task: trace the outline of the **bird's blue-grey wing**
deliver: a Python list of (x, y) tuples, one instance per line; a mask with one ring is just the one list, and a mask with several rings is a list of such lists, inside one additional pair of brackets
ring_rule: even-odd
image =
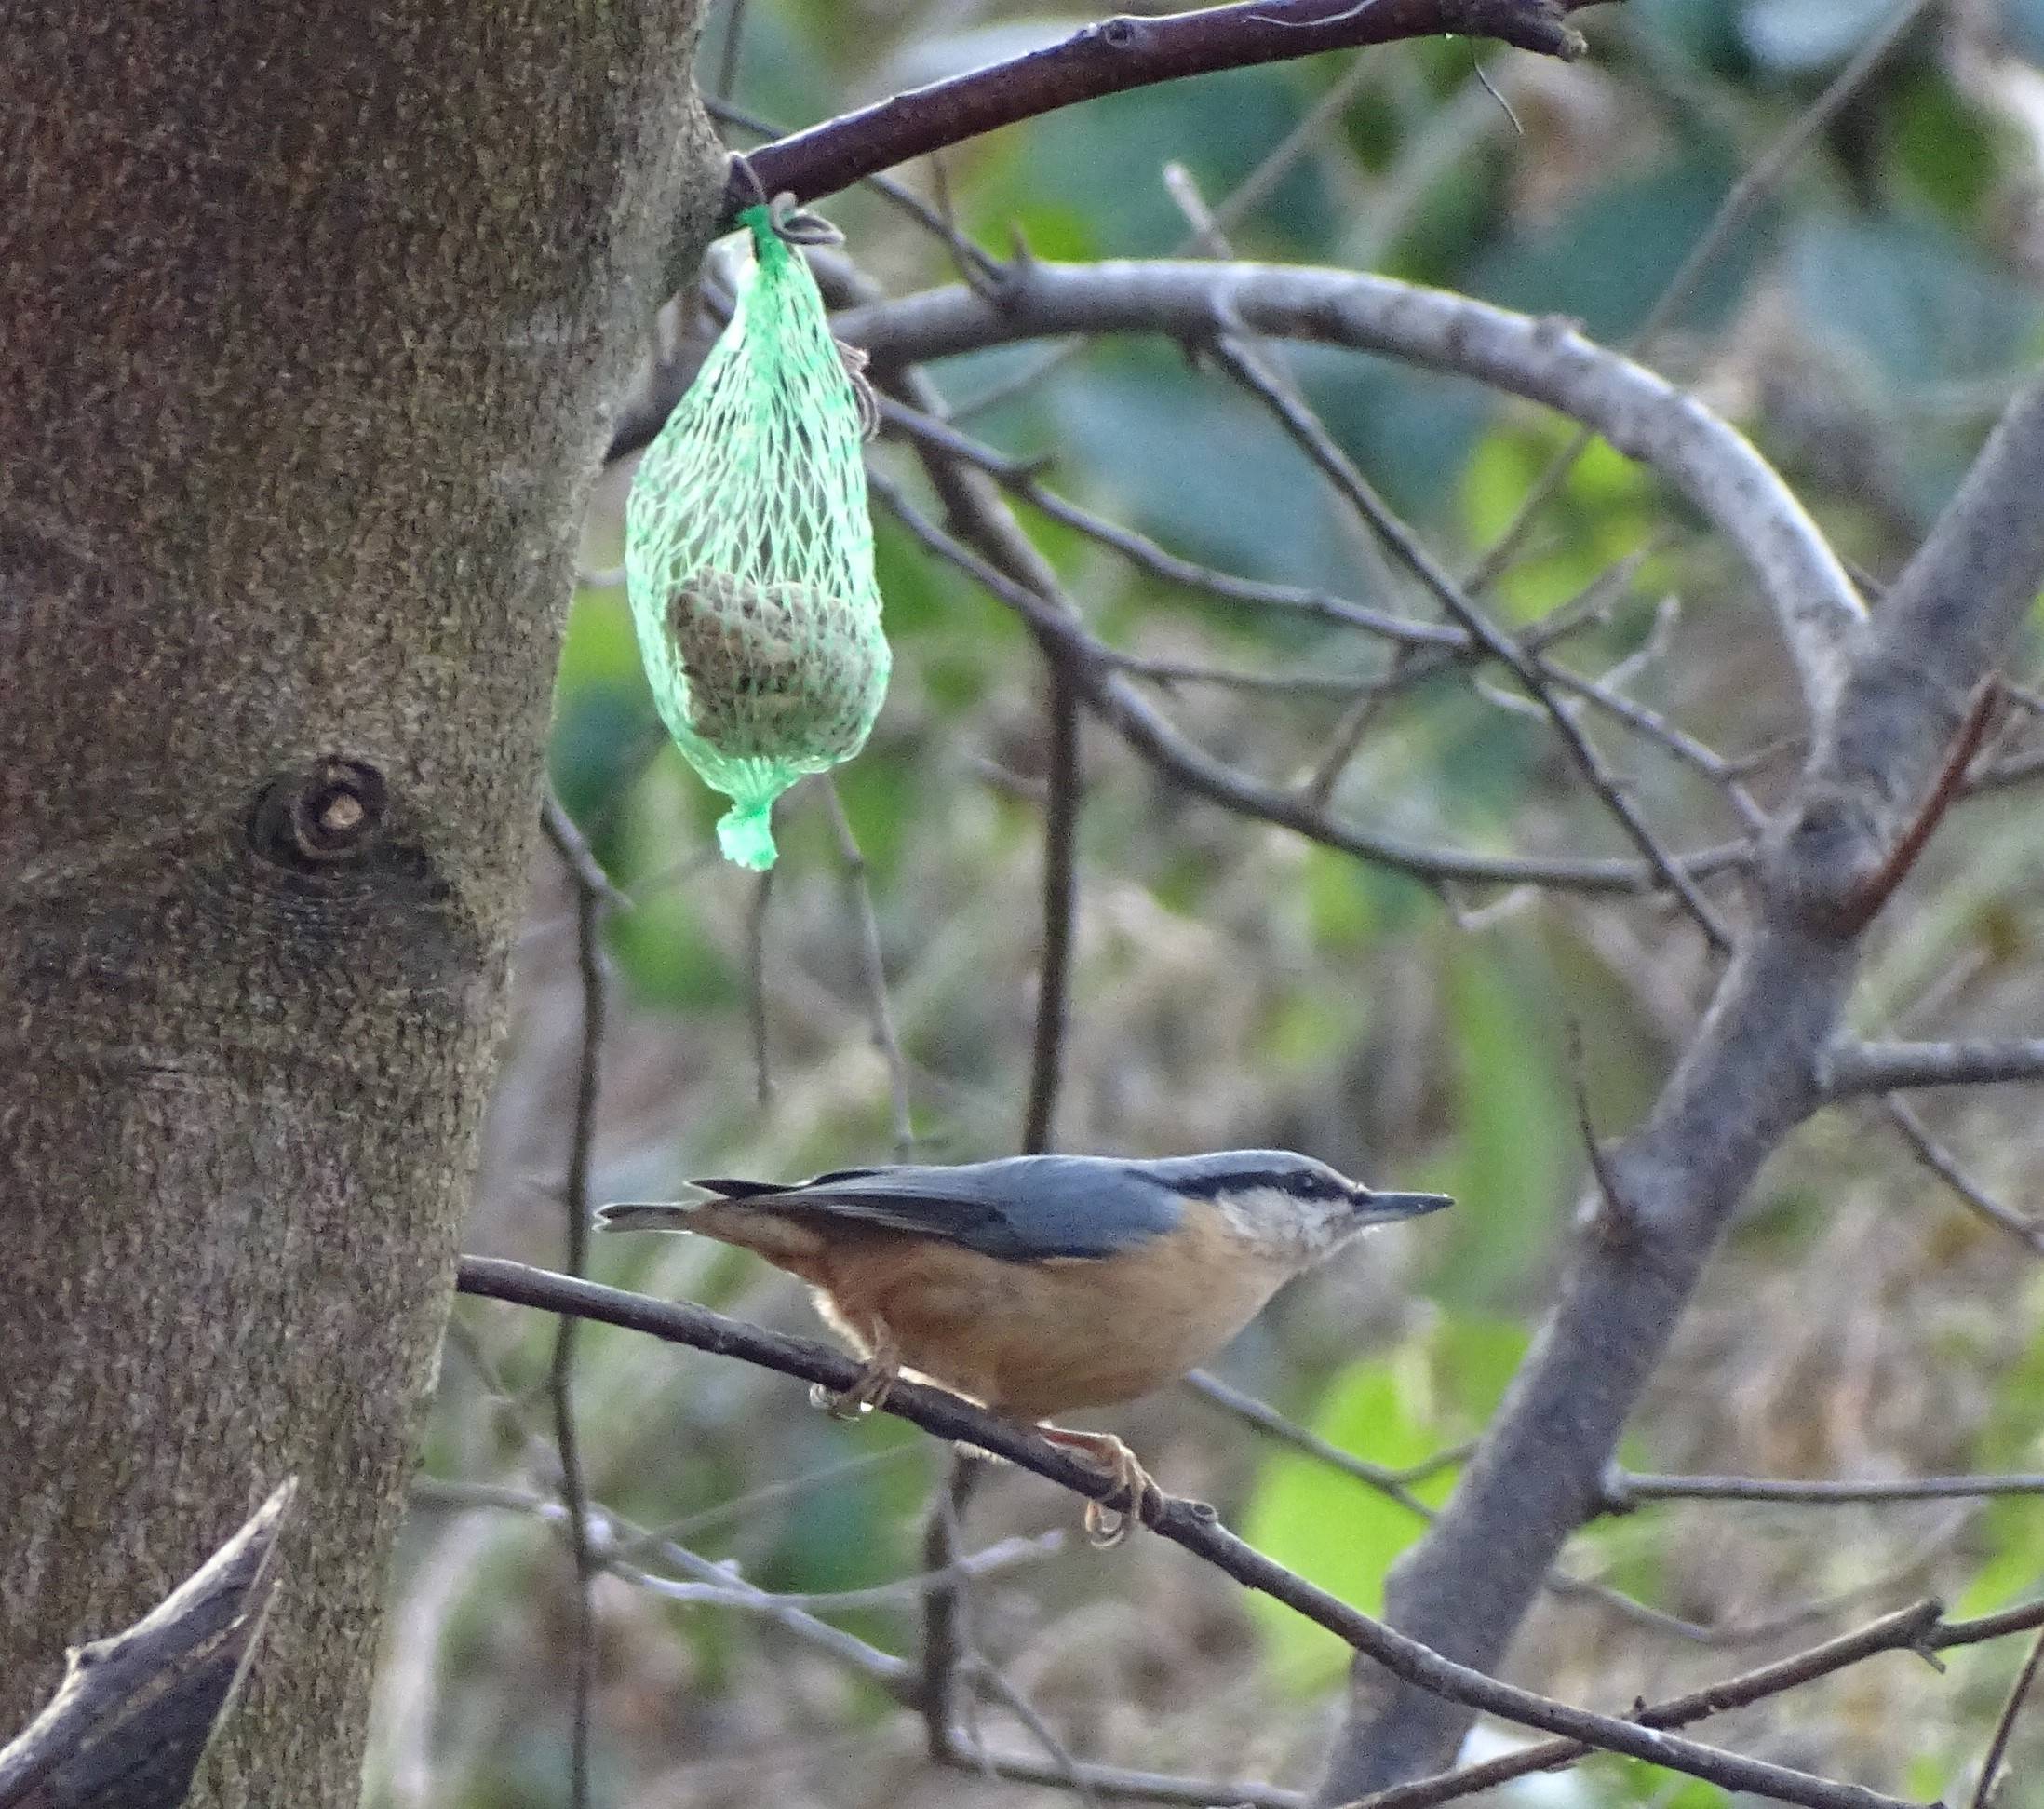
[(1104, 1258), (1174, 1229), (1181, 1213), (1175, 1194), (1120, 1163), (1101, 1158), (1037, 1156), (950, 1167), (905, 1166), (834, 1171), (786, 1189), (740, 1181), (706, 1181), (693, 1183), (730, 1199), (789, 1215), (844, 1219), (948, 1241), (1002, 1261)]
[(772, 1196), (784, 1196), (815, 1185), (851, 1180), (885, 1172), (876, 1168), (831, 1171), (797, 1183), (765, 1182), (735, 1178), (699, 1178), (689, 1181), (686, 1184), (729, 1200), (742, 1202)]

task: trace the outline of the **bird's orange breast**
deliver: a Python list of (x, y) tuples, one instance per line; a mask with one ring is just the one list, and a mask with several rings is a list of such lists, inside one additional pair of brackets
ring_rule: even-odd
[(1258, 1311), (1292, 1269), (1243, 1242), (1213, 1209), (1194, 1208), (1178, 1229), (1107, 1258), (1003, 1262), (942, 1241), (870, 1229), (826, 1235), (821, 1250), (780, 1263), (813, 1283), (839, 1326), (869, 1349), (885, 1327), (906, 1367), (1004, 1412), (1033, 1421), (1073, 1409), (1123, 1402), (1178, 1378), (1214, 1354)]

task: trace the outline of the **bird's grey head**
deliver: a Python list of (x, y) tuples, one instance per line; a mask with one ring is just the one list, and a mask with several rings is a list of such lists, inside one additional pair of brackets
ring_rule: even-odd
[(1302, 1266), (1319, 1260), (1370, 1226), (1435, 1211), (1453, 1203), (1445, 1194), (1378, 1192), (1349, 1179), (1325, 1163), (1288, 1151), (1251, 1150), (1169, 1159), (1144, 1165), (1153, 1175), (1188, 1197), (1211, 1201), (1237, 1235)]

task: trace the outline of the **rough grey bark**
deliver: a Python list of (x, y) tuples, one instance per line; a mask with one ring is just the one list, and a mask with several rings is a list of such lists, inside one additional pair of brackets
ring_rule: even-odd
[(59, 1681), (66, 1642), (134, 1620), (291, 1473), (301, 1478), (276, 1604), (244, 1702), (208, 1761), (197, 1802), (352, 1805), (383, 1573), (451, 1277), (453, 1244), (494, 1060), (509, 931), (521, 892), (574, 530), (613, 399), (656, 301), (657, 277), (698, 254), (722, 194), (723, 166), (686, 84), (700, 0), (303, 8), (227, 0), (102, 8), (9, 0), (0, 110), (0, 1731), (19, 1727)]

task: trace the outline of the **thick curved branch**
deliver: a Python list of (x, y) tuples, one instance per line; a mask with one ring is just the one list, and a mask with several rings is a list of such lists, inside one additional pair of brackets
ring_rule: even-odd
[[(956, 454), (945, 436), (940, 398), (921, 374), (896, 356), (876, 371), (894, 402), (896, 422), (914, 420), (935, 431), (910, 435), (944, 505), (976, 545), (967, 546), (923, 518), (882, 472), (868, 471), (869, 489), (930, 550), (961, 569), (1020, 614), (1042, 645), (1059, 647), (1087, 704), (1141, 755), (1195, 793), (1239, 814), (1268, 821), (1365, 860), (1411, 873), (1428, 884), (1526, 884), (1604, 892), (1645, 891), (1655, 884), (1654, 869), (1641, 860), (1494, 856), (1429, 846), (1334, 820), (1313, 798), (1260, 782), (1216, 759), (1184, 735), (1114, 669), (1114, 655), (1085, 631), (1051, 572), (1015, 525), (975, 459)], [(876, 286), (845, 259), (817, 249), (808, 259), (831, 304), (844, 308), (833, 323), (840, 329), (867, 319), (881, 304)], [(1674, 865), (1691, 881), (1748, 864), (1752, 850), (1743, 843), (1674, 857)], [(1859, 608), (1849, 581), (1837, 571), (1846, 608)], [(1747, 456), (1771, 479), (1771, 471), (1746, 447)], [(1530, 654), (1543, 644), (1537, 633), (1524, 642)]]
[[(1674, 1737), (1639, 1724), (1568, 1707), (1462, 1667), (1349, 1606), (1265, 1557), (1221, 1526), (1209, 1507), (1163, 1496), (1141, 1504), (1141, 1519), (1150, 1529), (1249, 1587), (1272, 1596), (1421, 1690), (1439, 1693), (1468, 1708), (1718, 1783), (1817, 1809), (1905, 1809), (1897, 1799)], [(463, 1292), (607, 1323), (743, 1360), (839, 1392), (853, 1386), (859, 1367), (841, 1353), (731, 1319), (693, 1303), (662, 1302), (499, 1259), (464, 1257), (456, 1284)], [(1019, 1424), (935, 1387), (902, 1382), (892, 1390), (882, 1410), (944, 1439), (987, 1451), (1090, 1499), (1108, 1500), (1123, 1492), (1116, 1481)]]
[(1781, 625), (1813, 717), (1828, 709), (1866, 616), (1852, 582), (1795, 495), (1739, 431), (1654, 372), (1589, 341), (1563, 321), (1535, 318), (1438, 290), (1359, 273), (1256, 264), (1159, 261), (1069, 265), (1028, 262), (1013, 266), (998, 292), (984, 296), (960, 285), (848, 311), (835, 318), (835, 331), (887, 365), (943, 358), (1018, 340), (1079, 333), (1154, 332), (1198, 344), (1244, 331), (1369, 350), (1479, 381), (1541, 403), (1598, 431), (1621, 452), (1656, 470), (1730, 540), (1751, 568)]
[[(2044, 513), (2035, 508), (2037, 472), (2044, 466), (2044, 384), (2014, 401), (1926, 545), (1903, 573), (1848, 670), (1836, 709), (1820, 717), (1818, 744), (1764, 872), (1760, 918), (1721, 986), (1701, 1031), (1639, 1132), (1607, 1158), (1614, 1203), (1589, 1214), (1551, 1317), (1459, 1485), (1430, 1531), (1395, 1568), (1386, 1595), (1392, 1619), (1415, 1638), (1480, 1669), (1497, 1667), (1562, 1545), (1603, 1503), (1603, 1477), (1620, 1435), (1726, 1226), (1763, 1163), (1823, 1097), (1820, 1075), (1859, 962), (1849, 906), (1888, 865), (1983, 680), (1994, 671), (2044, 576)], [(1448, 1764), (1470, 1721), (1469, 1713), (1359, 1663), (1349, 1719), (1321, 1799), (1341, 1802)]]
[[(899, 95), (760, 146), (746, 156), (759, 185), (769, 195), (789, 192), (804, 202), (818, 199), (891, 167), (1015, 123), (1102, 96), (1193, 75), (1418, 37), (1449, 35), (1493, 38), (1532, 51), (1573, 61), (1587, 47), (1567, 17), (1590, 0), (1272, 0), (1241, 1), (1169, 16), (1118, 16), (1086, 26), (1056, 44)], [(725, 206), (726, 221), (757, 197), (752, 181), (734, 166)]]

